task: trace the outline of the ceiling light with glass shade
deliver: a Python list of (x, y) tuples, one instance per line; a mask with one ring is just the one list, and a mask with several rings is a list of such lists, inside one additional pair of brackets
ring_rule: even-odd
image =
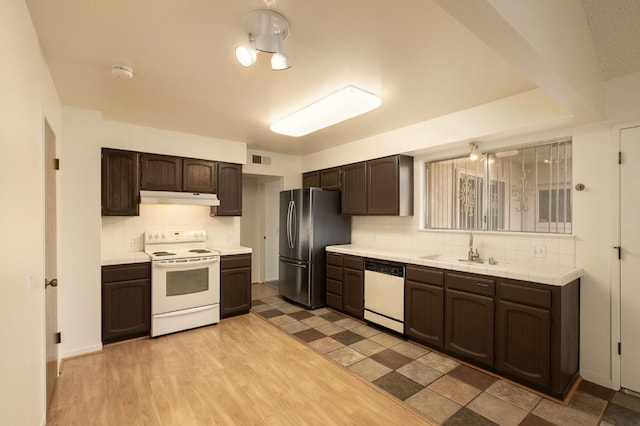
[(482, 155), (479, 150), (476, 144), (474, 143), (470, 143), (471, 149), (470, 148), (469, 158), (471, 161), (475, 161), (479, 159)]
[(262, 9), (258, 9), (248, 13), (245, 17), (244, 24), (244, 28), (248, 35), (248, 43), (236, 47), (235, 54), (238, 61), (243, 66), (248, 67), (255, 63), (259, 52), (272, 53), (271, 66), (273, 70), (284, 70), (290, 68), (290, 64), (289, 59), (284, 50), (284, 41), (288, 38), (290, 31), (289, 21), (281, 14), (272, 10)]

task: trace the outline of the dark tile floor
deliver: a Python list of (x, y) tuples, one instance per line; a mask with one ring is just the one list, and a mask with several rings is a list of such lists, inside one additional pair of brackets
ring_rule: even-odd
[(620, 425), (640, 425), (640, 399), (583, 381), (567, 406), (545, 399), (525, 389), (461, 364), (454, 360), (408, 341), (398, 336), (328, 309), (306, 310), (281, 298), (273, 288), (266, 287), (254, 289), (259, 298), (254, 300), (252, 310), (328, 357), (398, 398), (429, 418), (445, 425)]

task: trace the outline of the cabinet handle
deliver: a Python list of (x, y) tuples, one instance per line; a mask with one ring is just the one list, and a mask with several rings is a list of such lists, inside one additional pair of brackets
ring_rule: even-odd
[(485, 283), (476, 283), (477, 286), (486, 287), (490, 287), (490, 285)]

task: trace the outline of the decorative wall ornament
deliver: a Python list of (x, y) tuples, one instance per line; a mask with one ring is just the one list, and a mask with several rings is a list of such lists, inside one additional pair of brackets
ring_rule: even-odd
[(462, 211), (469, 216), (473, 216), (475, 206), (476, 202), (477, 193), (476, 188), (474, 184), (475, 178), (471, 179), (469, 175), (465, 174), (462, 174), (461, 179), (460, 191), (458, 196), (461, 203)]
[(515, 208), (517, 212), (529, 212), (529, 201), (533, 198), (535, 198), (535, 189), (536, 185), (530, 180), (530, 170), (526, 169), (523, 169), (520, 174), (520, 182), (513, 185), (511, 194), (517, 204)]

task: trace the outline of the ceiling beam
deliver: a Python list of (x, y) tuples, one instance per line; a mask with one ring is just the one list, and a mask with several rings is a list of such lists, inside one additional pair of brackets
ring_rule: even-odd
[(571, 112), (578, 121), (598, 120), (604, 118), (605, 102), (604, 80), (585, 12), (581, 0), (532, 0), (524, 1), (502, 0), (434, 0), (447, 12), (508, 61), (534, 83)]

